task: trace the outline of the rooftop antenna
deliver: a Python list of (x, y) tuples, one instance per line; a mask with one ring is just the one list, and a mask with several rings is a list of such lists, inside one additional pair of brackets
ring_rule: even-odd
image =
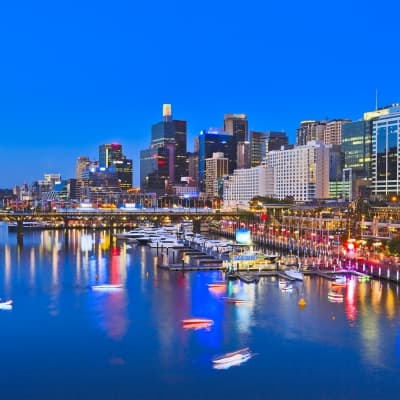
[(378, 89), (376, 89), (375, 103), (375, 107), (377, 107), (374, 109), (378, 110)]

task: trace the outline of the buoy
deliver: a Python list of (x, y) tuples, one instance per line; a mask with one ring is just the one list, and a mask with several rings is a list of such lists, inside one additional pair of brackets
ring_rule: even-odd
[(301, 298), (300, 299), (298, 303), (298, 306), (301, 307), (305, 307), (307, 303), (306, 302), (304, 298), (303, 297)]

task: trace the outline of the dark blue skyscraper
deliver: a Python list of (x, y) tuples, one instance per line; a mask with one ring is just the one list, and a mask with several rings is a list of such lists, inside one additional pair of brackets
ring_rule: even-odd
[(148, 192), (155, 192), (162, 195), (169, 184), (180, 183), (182, 177), (188, 176), (186, 141), (187, 143), (187, 122), (182, 120), (172, 120), (171, 107), (169, 104), (163, 104), (163, 120), (157, 123), (152, 126), (150, 148), (141, 152), (141, 188)]
[(205, 158), (211, 158), (214, 152), (223, 152), (225, 157), (229, 159), (228, 168), (228, 173), (232, 174), (236, 164), (236, 143), (233, 135), (231, 135), (219, 129), (208, 129), (200, 132), (199, 139), (199, 184), (200, 190), (204, 190), (205, 170)]

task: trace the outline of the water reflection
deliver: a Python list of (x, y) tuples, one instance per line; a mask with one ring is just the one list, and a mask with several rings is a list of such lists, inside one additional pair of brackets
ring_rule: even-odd
[[(208, 370), (213, 356), (234, 349), (248, 346), (265, 355), (264, 347), (274, 354), (274, 344), (294, 350), (311, 347), (333, 349), (339, 354), (355, 353), (360, 363), (369, 368), (385, 368), (400, 363), (399, 326), (400, 322), (399, 308), (400, 304), (398, 286), (376, 281), (366, 282), (350, 279), (340, 291), (343, 295), (343, 303), (330, 303), (327, 296), (331, 286), (330, 282), (321, 278), (306, 277), (303, 283), (293, 283), (293, 291), (282, 293), (277, 279), (264, 278), (257, 284), (247, 284), (237, 281), (230, 281), (224, 286), (209, 288), (207, 284), (221, 280), (220, 272), (170, 272), (157, 268), (154, 252), (142, 245), (129, 249), (124, 242), (116, 242), (105, 232), (91, 232), (70, 231), (66, 248), (62, 232), (49, 232), (34, 237), (26, 234), (23, 247), (18, 248), (16, 240), (10, 240), (1, 247), (0, 281), (4, 286), (0, 296), (10, 296), (3, 291), (13, 291), (20, 296), (31, 296), (26, 303), (26, 310), (35, 314), (45, 309), (45, 313), (69, 318), (78, 328), (84, 328), (88, 318), (93, 329), (101, 339), (100, 345), (110, 342), (112, 349), (107, 354), (114, 354), (116, 347), (129, 353), (129, 349), (135, 346), (144, 352), (151, 352), (156, 360), (148, 368), (156, 366), (157, 372), (166, 371), (171, 367), (206, 365)], [(194, 316), (205, 317), (215, 321), (209, 330), (182, 330), (181, 320)], [(122, 283), (127, 290), (104, 292), (88, 290), (87, 286), (96, 283)], [(129, 355), (122, 356), (112, 355), (110, 362), (114, 365), (129, 366)], [(231, 304), (224, 301), (224, 297), (246, 299), (248, 304)], [(306, 298), (307, 306), (301, 310), (297, 305), (300, 297)], [(252, 368), (258, 360), (247, 364), (243, 369)], [(37, 290), (24, 291), (26, 283)], [(54, 322), (45, 327), (52, 329)], [(270, 363), (278, 362), (271, 358)], [(96, 340), (95, 334), (90, 339)]]

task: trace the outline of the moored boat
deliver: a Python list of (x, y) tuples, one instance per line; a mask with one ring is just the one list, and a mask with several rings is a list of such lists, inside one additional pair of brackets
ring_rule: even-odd
[(251, 353), (248, 347), (232, 352), (226, 353), (222, 355), (214, 357), (213, 360), (212, 360), (214, 364), (226, 364), (235, 363), (235, 365), (244, 361), (245, 361), (251, 357)]
[(195, 329), (193, 330), (202, 329), (206, 329), (211, 327), (214, 323), (215, 322), (211, 319), (203, 318), (187, 318), (189, 319), (184, 319), (181, 321), (182, 325), (183, 328), (188, 329)]
[(0, 301), (0, 309), (4, 309), (7, 310), (12, 309), (13, 304), (13, 300), (9, 300), (5, 301)]
[(293, 285), (288, 284), (286, 285), (281, 287), (280, 290), (283, 292), (292, 292), (293, 290)]
[(343, 294), (341, 293), (336, 292), (332, 290), (331, 289), (328, 293), (328, 300), (332, 301), (333, 302), (342, 302), (344, 298)]
[(304, 276), (303, 273), (296, 269), (289, 269), (284, 271), (286, 275), (293, 279), (303, 281)]
[(210, 283), (207, 285), (209, 289), (214, 288), (225, 288), (226, 286), (226, 282), (222, 281), (223, 282), (214, 282)]
[(91, 285), (90, 288), (94, 290), (115, 290), (122, 289), (125, 287), (121, 284), (100, 284), (96, 285)]
[(249, 303), (249, 300), (236, 298), (228, 297), (223, 297), (223, 300), (228, 303), (233, 304), (244, 304)]

